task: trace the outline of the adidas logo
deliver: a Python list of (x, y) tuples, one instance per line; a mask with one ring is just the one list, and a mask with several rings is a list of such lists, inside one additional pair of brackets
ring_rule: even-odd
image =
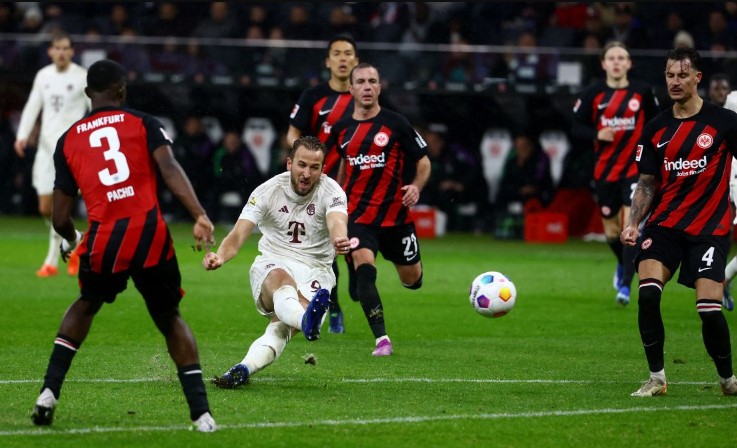
[(286, 205), (284, 206), (283, 207), (279, 209), (279, 211), (285, 213), (289, 213), (287, 206)]

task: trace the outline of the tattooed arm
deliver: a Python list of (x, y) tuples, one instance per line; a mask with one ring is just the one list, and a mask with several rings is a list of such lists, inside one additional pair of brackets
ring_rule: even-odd
[(623, 230), (620, 237), (621, 242), (626, 245), (634, 246), (639, 236), (639, 223), (646, 217), (650, 210), (656, 190), (655, 175), (640, 174), (634, 194), (630, 212), (629, 221)]

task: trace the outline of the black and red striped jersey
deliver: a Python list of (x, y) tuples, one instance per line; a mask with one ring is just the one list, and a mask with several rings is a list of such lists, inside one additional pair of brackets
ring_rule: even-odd
[(88, 217), (88, 230), (80, 249), (80, 256), (89, 256), (92, 271), (104, 273), (117, 273), (128, 269), (153, 266), (174, 256), (174, 251), (169, 231), (161, 215), (157, 195), (157, 167), (152, 151), (163, 145), (170, 145), (171, 141), (162, 124), (152, 116), (131, 109), (107, 107), (94, 110), (71, 126), (58, 141), (54, 157), (56, 171), (55, 188), (74, 197), (80, 191), (86, 205)]
[[(635, 146), (646, 122), (653, 118), (659, 111), (659, 105), (650, 87), (642, 82), (632, 81), (624, 88), (611, 88), (603, 81), (599, 81), (584, 91), (575, 103), (573, 134), (578, 137), (593, 140), (596, 159), (593, 176), (596, 181), (616, 182), (620, 180), (637, 176), (637, 168), (634, 159)], [(597, 140), (598, 130), (609, 126), (614, 129), (614, 141), (606, 142)]]
[(349, 116), (334, 124), (327, 144), (330, 151), (336, 150), (344, 160), (346, 168), (346, 178), (343, 187), (348, 197), (349, 221), (358, 223), (385, 227), (405, 224), (412, 221), (407, 208), (401, 204), (404, 192), (400, 188), (411, 183), (416, 173), (416, 162), (428, 154), (425, 142), (404, 117), (382, 107), (377, 116), (368, 120), (356, 120)]
[(655, 175), (659, 186), (647, 223), (680, 230), (691, 235), (726, 235), (730, 232), (731, 214), (729, 199), (729, 180), (732, 156), (737, 156), (737, 114), (705, 101), (700, 111), (692, 117), (680, 119), (674, 117), (670, 109), (663, 112), (647, 123), (636, 149), (636, 160), (640, 174)]
[[(321, 142), (326, 142), (330, 134), (332, 125), (344, 117), (352, 114), (354, 101), (352, 95), (348, 92), (339, 92), (332, 89), (327, 82), (305, 90), (301, 95), (298, 101), (294, 106), (290, 116), (290, 124), (301, 131), (301, 135), (311, 135), (317, 137)], [(340, 158), (337, 153), (330, 151), (326, 156), (324, 167), (324, 172), (334, 179), (337, 174)]]

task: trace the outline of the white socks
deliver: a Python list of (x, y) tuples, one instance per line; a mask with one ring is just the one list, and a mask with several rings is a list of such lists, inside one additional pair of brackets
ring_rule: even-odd
[(275, 291), (273, 295), (274, 311), (279, 320), (293, 328), (301, 330), (302, 320), (305, 310), (299, 300), (297, 291), (292, 285), (284, 285)]
[(666, 381), (666, 379), (664, 369), (661, 370), (657, 372), (650, 372), (651, 379), (652, 378), (656, 378), (660, 380), (665, 383)]
[(726, 283), (729, 283), (737, 274), (737, 256), (731, 259), (728, 263), (725, 269), (725, 277)]
[(252, 343), (245, 357), (240, 363), (247, 367), (251, 376), (277, 360), (283, 351), (289, 339), (290, 332), (290, 328), (282, 322), (275, 322), (268, 325), (264, 334)]
[(53, 226), (49, 222), (50, 227), (49, 238), (49, 244), (46, 258), (44, 264), (50, 265), (54, 267), (58, 267), (58, 262), (60, 255), (60, 248), (62, 237), (54, 230)]

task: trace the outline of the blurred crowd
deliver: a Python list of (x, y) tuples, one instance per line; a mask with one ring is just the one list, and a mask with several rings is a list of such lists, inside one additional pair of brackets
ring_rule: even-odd
[[(621, 40), (631, 49), (667, 49), (682, 41), (702, 51), (718, 53), (737, 49), (737, 2), (349, 2), (164, 2), (0, 2), (0, 33), (48, 34), (58, 27), (73, 35), (84, 35), (90, 38), (85, 45), (94, 48), (94, 36), (118, 36), (132, 43), (138, 36), (166, 38), (192, 39), (187, 45), (162, 44), (153, 52), (134, 46), (123, 46), (108, 56), (139, 72), (155, 71), (188, 74), (250, 76), (268, 74), (318, 78), (313, 58), (299, 51), (251, 51), (246, 58), (238, 49), (237, 42), (254, 42), (275, 40), (324, 41), (339, 33), (349, 33), (357, 42), (398, 44), (401, 64), (385, 64), (397, 70), (392, 76), (401, 78), (408, 63), (415, 64), (413, 74), (432, 82), (478, 82), (488, 78), (507, 78), (517, 82), (543, 82), (556, 77), (557, 59), (552, 54), (531, 53), (528, 49), (572, 47), (595, 51), (610, 39)], [(419, 54), (410, 44), (451, 44), (462, 50), (467, 45), (514, 46), (516, 51), (486, 54), (456, 51), (435, 55)], [(34, 63), (33, 55), (23, 54), (22, 49), (5, 48), (2, 63)], [(224, 46), (200, 43), (210, 39), (232, 39), (237, 43)], [(714, 71), (725, 71), (730, 61), (714, 59)], [(599, 73), (594, 61), (589, 76)]]

